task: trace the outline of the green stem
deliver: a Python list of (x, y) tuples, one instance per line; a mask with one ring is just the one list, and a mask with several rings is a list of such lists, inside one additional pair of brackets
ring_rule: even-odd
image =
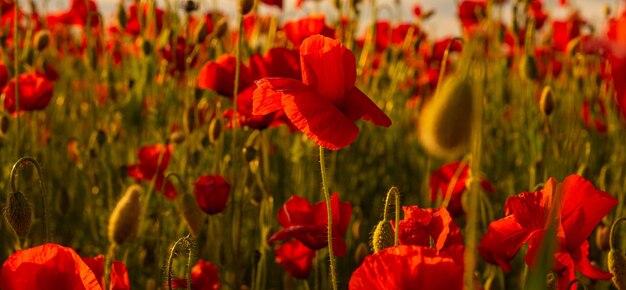
[(460, 41), (458, 42), (463, 43), (463, 39), (459, 37), (455, 37), (451, 39), (446, 48), (443, 55), (439, 73), (436, 91), (438, 91), (441, 86), (445, 74), (448, 61), (449, 53), (455, 41)]
[(328, 225), (328, 229), (327, 233), (328, 239), (328, 250), (330, 263), (330, 267), (332, 283), (332, 289), (337, 290), (337, 286), (336, 269), (335, 260), (334, 256), (332, 243), (333, 239), (332, 232), (332, 217), (330, 197), (327, 184), (326, 175), (325, 163), (324, 156), (324, 149), (321, 145), (319, 148), (320, 160), (320, 165), (321, 171), (323, 192), (326, 203)]
[(15, 89), (15, 95), (14, 93), (15, 101), (16, 123), (17, 136), (16, 141), (16, 153), (19, 157), (20, 151), (19, 145), (21, 134), (20, 126), (19, 105), (20, 101), (19, 100), (19, 69), (18, 48), (19, 44), (18, 21), (19, 17), (18, 12), (19, 7), (18, 6), (19, 1), (15, 0), (14, 3), (14, 31), (13, 35), (14, 41), (14, 67)]
[(49, 233), (47, 213), (47, 200), (46, 202), (47, 190), (43, 177), (41, 168), (38, 162), (32, 157), (25, 156), (19, 159), (15, 162), (11, 170), (10, 179), (9, 181), (11, 186), (12, 192), (18, 192), (17, 187), (15, 182), (18, 168), (21, 164), (25, 162), (29, 162), (34, 165), (38, 175), (39, 179), (40, 192), (42, 200), (43, 212), (43, 219), (45, 231), (46, 238), (46, 242), (50, 242), (50, 237)]
[(104, 289), (110, 289), (106, 287), (109, 286), (110, 282), (110, 274), (112, 263), (115, 257), (116, 245), (115, 243), (110, 243), (108, 249), (106, 257), (105, 255), (104, 272), (103, 283)]

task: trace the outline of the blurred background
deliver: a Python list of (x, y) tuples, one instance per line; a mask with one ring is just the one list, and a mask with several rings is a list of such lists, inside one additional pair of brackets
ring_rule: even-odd
[[(457, 0), (401, 0), (402, 18), (399, 22), (407, 22), (414, 19), (413, 10), (414, 5), (420, 5), (423, 11), (435, 10), (435, 15), (423, 24), (423, 28), (433, 37), (440, 37), (451, 36), (460, 34), (459, 22), (457, 16)], [(613, 0), (569, 0), (572, 5), (569, 9), (560, 7), (557, 0), (547, 0), (543, 3), (546, 10), (551, 12), (551, 18), (564, 18), (574, 9), (578, 10), (582, 16), (599, 29), (603, 29), (601, 22), (605, 17), (605, 7), (609, 6), (614, 9), (623, 1)], [(329, 18), (336, 17), (330, 0), (316, 1), (305, 1), (302, 10), (296, 12), (295, 5), (296, 0), (285, 0), (283, 20), (302, 17), (305, 13), (324, 12)], [(235, 15), (235, 0), (204, 0), (200, 2), (202, 10), (218, 9), (229, 15)], [(394, 0), (375, 0), (379, 9), (378, 18), (395, 21)], [(66, 9), (70, 6), (71, 0), (34, 0), (39, 7), (53, 11)], [(99, 0), (95, 0), (105, 17), (111, 19), (115, 12), (120, 0)], [(367, 18), (371, 16), (371, 0), (367, 0), (360, 3), (362, 17)], [(514, 0), (509, 0), (507, 5), (503, 6), (501, 13), (503, 19), (508, 20), (511, 13), (511, 4)], [(261, 5), (259, 13), (267, 13), (278, 14), (282, 11), (275, 7), (269, 8), (265, 5)], [(129, 5), (133, 0), (121, 0)], [(162, 5), (165, 0), (156, 0)], [(174, 2), (181, 0), (168, 0)]]

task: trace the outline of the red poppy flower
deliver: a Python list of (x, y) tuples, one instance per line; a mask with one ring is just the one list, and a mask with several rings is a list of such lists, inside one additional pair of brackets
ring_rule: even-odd
[(607, 36), (610, 46), (610, 54), (608, 58), (611, 65), (611, 74), (614, 86), (617, 94), (616, 99), (617, 102), (623, 117), (626, 121), (626, 82), (622, 81), (626, 78), (626, 10), (620, 14), (619, 18), (610, 19), (609, 28), (607, 32)]
[[(32, 111), (45, 109), (48, 105), (52, 97), (53, 89), (53, 83), (47, 79), (35, 73), (19, 74), (18, 88), (19, 92), (19, 111)], [(15, 113), (16, 109), (15, 98), (15, 77), (3, 89), (2, 93), (5, 94), (4, 107), (9, 113)]]
[[(237, 112), (238, 126), (243, 126), (258, 130), (262, 130), (271, 127), (276, 127), (285, 124), (291, 128), (293, 126), (282, 110), (265, 115), (253, 115), (253, 93), (255, 89), (253, 85), (244, 90), (238, 95), (237, 102)], [(223, 112), (223, 117), (226, 119), (231, 119), (225, 126), (226, 129), (232, 129), (234, 121), (232, 120), (233, 116), (233, 109), (229, 109)]]
[(201, 209), (208, 214), (215, 214), (223, 212), (227, 204), (230, 191), (230, 185), (222, 176), (216, 175), (206, 175), (198, 178), (198, 179), (194, 184), (194, 194)]
[[(542, 1), (538, 0), (533, 0), (530, 5), (528, 10), (528, 14), (530, 18), (534, 20), (536, 30), (537, 29), (538, 30), (542, 28), (548, 16), (547, 12), (543, 9), (543, 5)], [(520, 42), (524, 42), (524, 37), (520, 37)]]
[[(220, 288), (219, 279), (219, 275), (217, 267), (212, 264), (208, 261), (202, 260), (204, 259), (199, 259), (196, 265), (192, 268), (191, 273), (191, 290), (217, 290)], [(172, 287), (177, 289), (182, 288), (187, 288), (187, 283), (186, 279), (172, 279)]]
[[(603, 101), (599, 99), (596, 99), (591, 102), (587, 100), (583, 101), (581, 109), (581, 114), (584, 125), (588, 128), (594, 128), (600, 133), (604, 133), (608, 130), (606, 117), (607, 113), (606, 108)], [(594, 106), (592, 111), (592, 103)]]
[(306, 39), (300, 48), (300, 53), (302, 69), (302, 82), (293, 79), (283, 78), (265, 78), (257, 81), (257, 88), (253, 96), (253, 115), (263, 115), (282, 110), (296, 127), (319, 145), (328, 149), (335, 150), (340, 149), (352, 143), (358, 135), (359, 130), (353, 122), (359, 119), (371, 120), (375, 125), (389, 127), (392, 121), (362, 92), (354, 86), (356, 79), (356, 61), (354, 55), (338, 41), (319, 35), (315, 35)]
[(463, 27), (464, 31), (469, 31), (473, 30), (476, 25), (484, 18), (486, 7), (486, 1), (482, 0), (464, 0), (459, 3), (459, 18)]
[[(101, 255), (95, 258), (82, 258), (71, 248), (55, 244), (45, 244), (34, 248), (18, 251), (13, 254), (4, 262), (0, 274), (0, 287), (5, 290), (22, 289), (77, 290), (102, 290), (102, 279), (104, 264), (104, 259)], [(125, 290), (130, 289), (127, 272), (122, 262), (114, 262), (111, 273), (111, 290)]]
[[(139, 163), (135, 164), (130, 164), (128, 167), (128, 174), (139, 182), (143, 181), (151, 183), (156, 174), (155, 189), (160, 193), (164, 177), (164, 173), (169, 163), (171, 152), (173, 149), (172, 145), (165, 146), (160, 144), (156, 145), (140, 147), (138, 154)], [(177, 194), (175, 188), (169, 180), (166, 182), (165, 195), (168, 199), (174, 199)]]
[(612, 275), (592, 266), (588, 258), (588, 237), (605, 215), (617, 204), (617, 200), (605, 192), (596, 190), (590, 182), (576, 175), (570, 175), (562, 183), (557, 185), (555, 178), (550, 178), (543, 189), (532, 193), (526, 192), (508, 198), (505, 205), (505, 217), (490, 224), (487, 234), (480, 241), (479, 251), (482, 257), (488, 262), (500, 265), (506, 272), (511, 269), (510, 262), (523, 244), (529, 242), (528, 253), (526, 257), (527, 264), (532, 265), (541, 245), (542, 238), (550, 222), (548, 218), (554, 210), (557, 218), (557, 238), (559, 242), (558, 250), (555, 254), (556, 262), (553, 269), (558, 275), (559, 290), (567, 289), (567, 284), (575, 278), (575, 269), (591, 279), (602, 280), (610, 279)]
[[(1, 18), (0, 24), (1, 23), (3, 27), (12, 27), (14, 19), (15, 6), (13, 0), (0, 0)], [(23, 18), (23, 12), (18, 7), (18, 20)], [(12, 36), (12, 32), (10, 32), (11, 34)]]
[[(319, 202), (312, 205), (305, 199), (294, 195), (287, 201), (279, 211), (277, 218), (279, 223), (283, 228), (268, 239), (268, 243), (278, 240), (285, 240), (294, 238), (301, 242), (312, 250), (318, 250), (327, 246), (328, 242), (327, 237), (327, 223), (326, 202)], [(338, 192), (331, 195), (333, 247), (336, 256), (342, 257), (346, 251), (346, 245), (343, 237), (348, 227), (352, 211), (352, 205), (348, 202), (339, 202)]]
[[(147, 16), (149, 9), (149, 3), (140, 4), (142, 9), (142, 18), (141, 22), (139, 18), (138, 8), (138, 4), (134, 3), (129, 7), (129, 15), (126, 26), (126, 32), (134, 36), (138, 36), (141, 32), (141, 23), (145, 24), (147, 20)], [(165, 14), (164, 10), (160, 8), (155, 6), (154, 9), (154, 14), (153, 18), (156, 23), (156, 31), (153, 23), (149, 27), (149, 32), (156, 34), (160, 33), (163, 26), (163, 18)]]
[(453, 220), (449, 212), (443, 207), (436, 209), (429, 208), (423, 209), (417, 206), (403, 206), (404, 219), (399, 222), (399, 243), (402, 245), (410, 245), (430, 247), (432, 239), (434, 243), (434, 248), (438, 251), (449, 247), (458, 245), (463, 246), (464, 242), (460, 230)]
[(580, 17), (577, 13), (573, 13), (568, 19), (561, 21), (555, 21), (552, 23), (553, 31), (553, 44), (556, 49), (563, 52), (567, 51), (567, 46), (569, 42), (577, 37), (581, 35), (581, 26), (586, 23)]
[(349, 282), (349, 290), (407, 290), (411, 289), (434, 290), (444, 289), (457, 290), (463, 289), (463, 270), (462, 249), (450, 249), (454, 254), (443, 251), (437, 253), (436, 249), (427, 247), (401, 245), (387, 248), (366, 257), (362, 264), (353, 272)]
[(290, 21), (284, 24), (283, 29), (285, 33), (288, 40), (289, 40), (297, 47), (301, 46), (302, 42), (307, 38), (311, 36), (319, 34), (331, 38), (335, 38), (335, 30), (329, 27), (325, 23), (325, 17), (322, 15), (313, 15), (308, 17), (304, 18), (298, 20)]
[(276, 47), (269, 50), (262, 56), (258, 54), (253, 55), (249, 60), (249, 67), (251, 76), (254, 81), (265, 77), (281, 77), (301, 80), (302, 76), (301, 77), (300, 59), (298, 50)]
[(275, 261), (278, 263), (292, 276), (299, 279), (307, 279), (312, 268), (312, 262), (316, 252), (310, 249), (297, 240), (292, 240), (292, 241), (285, 243), (275, 250)]
[[(110, 290), (126, 290), (130, 289), (130, 283), (128, 273), (125, 264), (119, 261), (114, 261), (111, 266), (110, 279)], [(103, 287), (104, 255), (99, 255), (93, 258), (86, 257), (82, 257), (83, 262), (90, 268), (96, 277), (99, 282), (100, 286)]]
[[(430, 178), (429, 184), (431, 195), (431, 200), (436, 201), (440, 199), (444, 200), (449, 191), (451, 190), (450, 202), (447, 208), (450, 213), (454, 216), (459, 216), (464, 213), (461, 200), (463, 194), (467, 188), (466, 184), (469, 177), (469, 168), (466, 163), (458, 162), (454, 162), (445, 165), (433, 172)], [(481, 181), (481, 187), (486, 191), (492, 193), (494, 192), (494, 188), (486, 179), (482, 178)], [(456, 182), (451, 189), (449, 189), (453, 178), (457, 173), (458, 175)]]
[(6, 84), (8, 80), (9, 75), (8, 74), (8, 70), (6, 66), (2, 63), (0, 61), (0, 89), (3, 89)]
[[(207, 62), (200, 70), (198, 76), (198, 86), (199, 88), (212, 90), (225, 97), (232, 98), (234, 93), (234, 88), (236, 64), (236, 57), (227, 54), (223, 54), (214, 61)], [(240, 78), (239, 83), (239, 92), (251, 85), (252, 81), (248, 79), (249, 73), (243, 64), (241, 64)]]
[(70, 25), (77, 25), (83, 27), (87, 25), (89, 15), (91, 15), (91, 19), (89, 19), (90, 25), (92, 27), (98, 27), (100, 24), (99, 10), (98, 12), (97, 4), (94, 1), (90, 0), (88, 2), (84, 0), (72, 0), (71, 6), (68, 11), (62, 12), (58, 14), (49, 15), (47, 18), (47, 23), (52, 26), (57, 24)]

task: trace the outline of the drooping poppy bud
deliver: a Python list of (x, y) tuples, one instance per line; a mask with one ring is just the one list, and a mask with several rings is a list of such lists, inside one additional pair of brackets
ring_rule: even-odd
[(454, 76), (447, 79), (436, 93), (431, 101), (426, 105), (420, 118), (419, 130), (420, 140), (424, 148), (432, 155), (442, 158), (453, 158), (466, 152), (470, 142), (471, 136), (472, 111), (473, 99), (472, 87), (468, 80)]
[(375, 253), (386, 248), (394, 246), (394, 231), (390, 223), (386, 220), (381, 220), (377, 225), (374, 230), (372, 238), (372, 248), (374, 253)]
[(47, 48), (50, 42), (50, 34), (48, 30), (39, 30), (35, 35), (34, 40), (34, 44), (36, 48), (38, 51), (42, 51), (46, 48)]
[(17, 191), (10, 194), (5, 205), (3, 213), (5, 219), (12, 229), (14, 230), (18, 237), (22, 238), (26, 237), (30, 229), (32, 222), (32, 210), (29, 201), (23, 193)]
[(519, 68), (519, 72), (523, 79), (530, 81), (535, 80), (537, 80), (539, 76), (539, 72), (537, 64), (535, 57), (529, 54), (525, 54), (520, 61)]
[(128, 18), (126, 14), (126, 12), (124, 8), (123, 0), (120, 0), (118, 5), (117, 16), (117, 21), (121, 28), (126, 29), (127, 24), (128, 22)]
[(209, 34), (207, 25), (205, 20), (203, 18), (197, 25), (194, 31), (193, 38), (195, 40), (196, 44), (202, 44), (208, 35)]
[(199, 234), (203, 219), (201, 210), (193, 196), (189, 194), (183, 194), (181, 198), (178, 203), (179, 209), (192, 235), (196, 238)]
[(242, 16), (243, 15), (247, 15), (251, 11), (254, 6), (255, 2), (254, 0), (239, 0), (239, 10)]
[(549, 116), (552, 112), (554, 109), (555, 103), (554, 105), (554, 100), (552, 92), (550, 86), (545, 86), (542, 92), (541, 98), (540, 101), (540, 107), (545, 116)]
[(616, 288), (620, 290), (626, 290), (626, 258), (620, 249), (610, 249), (608, 256), (608, 265), (609, 271), (613, 274), (612, 281)]
[(215, 118), (210, 121), (208, 136), (209, 134), (209, 140), (211, 143), (215, 143), (219, 138), (221, 133), (222, 127), (222, 123), (219, 118)]
[(120, 245), (136, 236), (138, 230), (141, 211), (140, 197), (143, 191), (143, 189), (138, 185), (131, 185), (126, 191), (123, 197), (119, 200), (109, 218), (108, 232), (109, 242)]

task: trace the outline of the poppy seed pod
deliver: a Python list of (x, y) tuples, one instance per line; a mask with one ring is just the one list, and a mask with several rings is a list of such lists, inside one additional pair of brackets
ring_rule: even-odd
[(554, 98), (550, 86), (545, 86), (542, 92), (542, 93), (540, 101), (540, 107), (545, 116), (549, 116), (552, 112), (554, 109), (555, 104), (554, 103)]
[(525, 54), (520, 61), (519, 68), (519, 72), (523, 79), (528, 80), (537, 80), (539, 76), (539, 73), (536, 60), (535, 57), (529, 54)]
[(109, 242), (120, 245), (136, 236), (138, 230), (141, 208), (140, 197), (143, 191), (143, 189), (138, 185), (131, 185), (126, 191), (123, 197), (119, 200), (109, 218), (108, 232)]
[(390, 223), (386, 220), (381, 220), (377, 225), (374, 230), (372, 238), (372, 248), (374, 253), (375, 253), (386, 248), (394, 246), (394, 231)]
[(357, 265), (360, 265), (366, 257), (370, 254), (369, 249), (368, 249), (366, 244), (362, 242), (356, 247), (354, 258)]
[(239, 0), (239, 10), (242, 15), (246, 15), (251, 11), (254, 6), (255, 2), (254, 0)]
[(626, 290), (626, 258), (623, 253), (619, 250), (615, 249), (610, 249), (608, 256), (608, 265), (609, 271), (613, 274), (612, 281), (616, 288), (620, 290)]
[(422, 146), (432, 155), (442, 158), (453, 158), (466, 152), (469, 146), (471, 137), (472, 109), (473, 101), (472, 86), (466, 79), (458, 77), (451, 77), (446, 80), (430, 102), (426, 104), (419, 120), (419, 135)]
[(23, 193), (17, 191), (10, 194), (5, 205), (3, 213), (4, 217), (7, 222), (19, 237), (22, 238), (26, 237), (31, 227), (32, 211), (29, 201)]
[(208, 35), (209, 34), (206, 22), (203, 18), (197, 25), (195, 29), (193, 34), (196, 44), (202, 44)]
[(35, 35), (34, 40), (34, 44), (37, 50), (41, 51), (48, 47), (48, 46), (50, 42), (50, 34), (48, 30), (39, 30)]
[(196, 237), (199, 235), (203, 217), (202, 212), (195, 199), (192, 195), (188, 194), (183, 194), (181, 198), (178, 203), (179, 209), (192, 235)]

